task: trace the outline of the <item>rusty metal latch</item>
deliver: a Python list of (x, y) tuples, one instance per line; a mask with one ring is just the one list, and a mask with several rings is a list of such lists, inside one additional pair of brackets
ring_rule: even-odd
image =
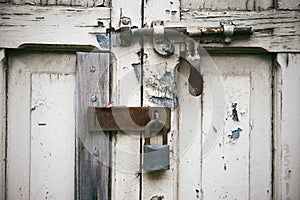
[(168, 131), (170, 130), (170, 122), (171, 112), (170, 108), (164, 107), (120, 107), (88, 107), (88, 128), (90, 132), (99, 131), (125, 131), (136, 132), (145, 131), (148, 124), (155, 117), (154, 113), (159, 113), (159, 120), (164, 124), (164, 128)]
[[(171, 38), (176, 36), (178, 40), (183, 39), (179, 37), (181, 33), (182, 37), (187, 36), (195, 38), (199, 38), (207, 36), (221, 36), (221, 42), (228, 44), (230, 44), (232, 40), (232, 37), (237, 36), (244, 36), (248, 37), (254, 33), (252, 27), (239, 27), (235, 26), (232, 22), (222, 22), (219, 27), (200, 27), (196, 26), (180, 27), (165, 27), (163, 21), (153, 21), (150, 28), (144, 28), (138, 29), (134, 27), (130, 27), (128, 24), (124, 25), (118, 30), (121, 34), (121, 46), (129, 46), (131, 43), (133, 37), (152, 37), (155, 39), (164, 37), (164, 39)], [(158, 51), (162, 56), (165, 52), (161, 53)], [(155, 44), (154, 47), (155, 49)]]
[(130, 46), (133, 38), (138, 37), (142, 38), (145, 37), (149, 37), (152, 41), (152, 45), (155, 52), (162, 56), (168, 57), (174, 54), (175, 50), (175, 43), (179, 43), (184, 44), (179, 48), (185, 47), (185, 50), (180, 49), (180, 53), (181, 61), (186, 62), (190, 67), (190, 74), (188, 79), (189, 83), (189, 90), (190, 94), (194, 96), (198, 96), (202, 94), (203, 88), (203, 79), (200, 73), (200, 56), (199, 54), (195, 56), (188, 52), (187, 45), (188, 42), (191, 42), (191, 37), (196, 39), (200, 39), (204, 37), (219, 37), (221, 42), (228, 44), (231, 43), (233, 36), (244, 36), (248, 37), (253, 33), (253, 29), (250, 27), (237, 27), (231, 22), (224, 23), (220, 23), (220, 27), (198, 27), (194, 26), (184, 27), (165, 27), (163, 21), (156, 21), (152, 22), (151, 27), (138, 29), (131, 26), (130, 18), (122, 18), (120, 22), (120, 29), (118, 30), (120, 34), (121, 46)]

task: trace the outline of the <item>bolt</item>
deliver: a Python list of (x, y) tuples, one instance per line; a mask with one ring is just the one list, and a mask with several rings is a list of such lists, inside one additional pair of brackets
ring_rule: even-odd
[(130, 19), (125, 17), (126, 18), (122, 18), (121, 21), (121, 23), (124, 25), (128, 25), (130, 23)]
[(97, 98), (96, 94), (94, 94), (91, 96), (91, 100), (92, 102), (96, 102), (97, 100)]
[(93, 154), (94, 156), (98, 156), (99, 154), (98, 150), (94, 150)]
[(90, 68), (90, 72), (93, 73), (97, 70), (96, 69), (95, 66), (91, 66)]

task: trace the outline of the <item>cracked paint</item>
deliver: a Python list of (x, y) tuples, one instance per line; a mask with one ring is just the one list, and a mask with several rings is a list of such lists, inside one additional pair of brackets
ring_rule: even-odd
[[(146, 95), (150, 101), (156, 104), (163, 105), (169, 107), (173, 109), (177, 106), (176, 82), (176, 79), (175, 72), (166, 70), (167, 66), (167, 63), (160, 63), (153, 66), (147, 66), (145, 69), (145, 73), (149, 74), (145, 80), (145, 85), (147, 88), (151, 88), (151, 90), (146, 90)], [(158, 69), (162, 72), (160, 73), (154, 73), (151, 69), (153, 68)]]

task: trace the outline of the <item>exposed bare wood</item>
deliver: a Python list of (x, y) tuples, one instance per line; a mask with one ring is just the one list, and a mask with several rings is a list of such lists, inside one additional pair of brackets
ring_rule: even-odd
[(110, 8), (83, 8), (61, 7), (50, 7), (28, 6), (5, 5), (0, 6), (1, 23), (0, 26), (0, 47), (5, 48), (17, 48), (22, 45), (31, 44), (66, 45), (94, 46), (95, 48), (99, 46), (94, 33), (104, 33), (109, 26), (110, 12)]
[(107, 106), (109, 101), (109, 53), (85, 53), (77, 52), (77, 88), (76, 93), (77, 99), (76, 114), (77, 149), (77, 159), (79, 155), (79, 168), (77, 173), (79, 173), (77, 189), (80, 195), (76, 198), (83, 199), (99, 199), (108, 200), (109, 198), (108, 190), (109, 186), (109, 178), (110, 146), (109, 135), (101, 132), (88, 132), (88, 121), (87, 114), (89, 106)]
[(219, 11), (224, 10), (228, 11), (229, 10), (248, 10), (246, 11), (254, 10), (252, 11), (264, 10), (272, 7), (272, 0), (243, 0), (239, 1), (231, 0), (221, 0), (223, 1), (217, 0), (182, 0), (181, 3), (181, 8), (183, 9), (187, 9), (208, 10), (214, 10), (214, 11), (218, 10)]
[(182, 12), (182, 21), (178, 22), (170, 22), (166, 23), (166, 26), (175, 26), (179, 27), (192, 26), (206, 27), (213, 26), (218, 26), (220, 22), (231, 21), (238, 26), (251, 26), (254, 30), (254, 34), (248, 38), (238, 38), (228, 45), (215, 43), (207, 43), (202, 45), (205, 47), (210, 48), (234, 47), (257, 48), (261, 48), (271, 52), (300, 52), (300, 13), (296, 11), (281, 11), (269, 10), (271, 11), (259, 12), (231, 12), (227, 11), (223, 12), (211, 12), (189, 11)]
[(299, 0), (278, 0), (278, 9), (291, 10), (299, 10), (300, 8), (300, 4)]
[(278, 66), (278, 75), (275, 83), (277, 84), (275, 96), (275, 128), (275, 159), (275, 189), (276, 199), (297, 199), (300, 195), (299, 189), (300, 185), (299, 181), (300, 179), (300, 162), (299, 155), (300, 147), (299, 149), (300, 138), (299, 134), (294, 134), (299, 132), (300, 127), (299, 123), (300, 119), (300, 112), (299, 107), (300, 97), (299, 93), (300, 89), (300, 72), (299, 68), (300, 56), (299, 54), (278, 54), (277, 58)]
[(5, 199), (5, 182), (6, 178), (5, 177), (5, 164), (6, 140), (6, 132), (5, 127), (6, 123), (6, 112), (5, 108), (6, 94), (6, 82), (5, 57), (5, 53), (4, 49), (0, 49), (0, 114), (0, 164), (0, 181), (1, 179), (0, 188), (0, 199)]

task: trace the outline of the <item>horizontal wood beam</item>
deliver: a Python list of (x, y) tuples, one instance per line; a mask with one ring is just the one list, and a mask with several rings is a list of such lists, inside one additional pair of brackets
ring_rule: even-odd
[(56, 6), (47, 7), (35, 6), (19, 6), (7, 4), (2, 4), (0, 8), (1, 21), (0, 26), (0, 48), (19, 48), (28, 46), (32, 47), (35, 45), (64, 46), (76, 46), (74, 47), (82, 46), (88, 48), (95, 47), (95, 48), (99, 46), (95, 35), (97, 33), (105, 33), (107, 28), (109, 28), (110, 14), (110, 9), (105, 7), (85, 8), (80, 8)]
[(177, 27), (196, 26), (211, 27), (218, 26), (220, 22), (231, 21), (237, 26), (248, 26), (253, 28), (254, 32), (251, 37), (240, 40), (235, 40), (229, 45), (217, 43), (205, 43), (202, 45), (206, 48), (256, 48), (260, 48), (270, 52), (300, 52), (300, 13), (297, 11), (280, 11), (272, 10), (261, 12), (232, 11), (220, 12), (204, 12), (192, 10), (186, 10), (181, 12), (182, 18), (180, 22), (169, 22), (165, 23), (165, 26), (173, 26)]

